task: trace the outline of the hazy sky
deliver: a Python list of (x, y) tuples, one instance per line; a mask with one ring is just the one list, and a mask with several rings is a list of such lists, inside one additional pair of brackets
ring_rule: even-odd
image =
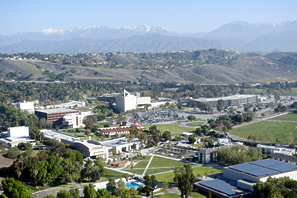
[(265, 22), (269, 22), (273, 23), (293, 19), (297, 19), (297, 0), (249, 0), (245, 1), (239, 0), (230, 1), (226, 0), (126, 0), (86, 0), (82, 1), (72, 0), (18, 0), (14, 1), (6, 0), (0, 0), (0, 15), (1, 19), (0, 30), (0, 34), (9, 34), (26, 31), (34, 31), (51, 28), (65, 30), (83, 26), (106, 25), (111, 27), (132, 26), (144, 24), (152, 26), (161, 26), (180, 33), (189, 32), (205, 32), (213, 30), (224, 24), (235, 21), (246, 21), (252, 23)]

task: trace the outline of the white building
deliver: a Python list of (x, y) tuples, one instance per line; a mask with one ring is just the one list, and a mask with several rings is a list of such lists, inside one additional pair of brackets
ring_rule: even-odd
[(221, 147), (230, 147), (234, 146), (243, 145), (243, 143), (241, 142), (230, 142), (232, 141), (228, 138), (218, 138), (217, 143), (218, 141), (218, 146)]
[[(75, 108), (80, 107), (85, 107), (85, 102), (81, 101), (70, 101), (72, 100), (68, 101), (67, 103), (63, 103), (52, 105), (47, 105), (46, 107), (47, 109), (54, 108), (72, 108), (77, 107)], [(44, 107), (43, 106), (39, 106), (40, 109), (44, 109)]]
[(295, 154), (295, 149), (293, 148), (288, 148), (273, 146), (257, 144), (257, 149), (258, 147), (263, 154), (268, 154), (277, 153), (287, 155), (291, 155)]
[(17, 106), (15, 107), (19, 108), (23, 110), (26, 110), (31, 114), (35, 113), (34, 112), (34, 102), (30, 102), (22, 101), (24, 102), (13, 103), (12, 106)]
[(35, 140), (30, 138), (29, 133), (29, 127), (25, 126), (19, 126), (17, 127), (11, 127), (7, 129), (7, 132), (3, 132), (2, 131), (1, 136), (3, 139), (1, 139), (3, 143), (5, 143), (11, 147), (17, 146), (20, 143), (26, 143), (28, 142), (34, 144), (35, 142)]
[(137, 138), (131, 139), (133, 140), (128, 141), (128, 138), (124, 137), (120, 138), (119, 138), (106, 141), (102, 142), (101, 143), (107, 146), (115, 148), (116, 152), (116, 153), (120, 153), (125, 152), (132, 150), (133, 145), (135, 145), (136, 148), (134, 149), (139, 149), (140, 145), (140, 140)]
[(131, 94), (125, 90), (124, 89), (123, 93), (118, 94), (116, 97), (116, 107), (118, 110), (119, 111), (124, 112), (135, 109), (138, 107), (142, 106), (146, 104), (151, 104), (151, 98), (149, 97), (138, 97), (139, 95), (140, 94), (136, 95)]
[(108, 158), (108, 154), (112, 148), (104, 145), (101, 143), (97, 141), (91, 140), (81, 140), (80, 138), (66, 134), (51, 130), (43, 129), (45, 130), (39, 130), (44, 133), (45, 140), (46, 139), (56, 139), (64, 143), (74, 147), (76, 149), (80, 152), (86, 157), (103, 157), (101, 158), (106, 159)]
[(72, 128), (76, 128), (85, 127), (85, 125), (83, 123), (83, 119), (87, 116), (92, 115), (92, 112), (90, 111), (85, 111), (87, 112), (82, 112), (70, 114), (63, 117), (62, 126), (63, 124), (64, 128), (68, 128), (66, 129)]

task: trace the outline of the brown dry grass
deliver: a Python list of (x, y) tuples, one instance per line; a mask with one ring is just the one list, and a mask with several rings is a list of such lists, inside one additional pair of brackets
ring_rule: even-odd
[(106, 165), (109, 167), (116, 168), (120, 168), (124, 167), (127, 162), (127, 160), (120, 160), (122, 161), (111, 162), (110, 165)]

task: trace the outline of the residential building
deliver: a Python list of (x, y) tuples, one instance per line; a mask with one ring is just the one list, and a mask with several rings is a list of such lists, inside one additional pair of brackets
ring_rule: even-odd
[(52, 109), (36, 110), (35, 113), (39, 118), (44, 118), (46, 119), (54, 125), (62, 125), (63, 118), (64, 116), (76, 113), (79, 113), (79, 110), (69, 109), (63, 108), (60, 108), (56, 109)]
[(85, 127), (85, 125), (83, 123), (84, 118), (87, 116), (92, 115), (92, 112), (90, 111), (85, 111), (87, 112), (72, 113), (74, 114), (65, 115), (63, 118), (62, 124), (64, 128), (68, 129), (71, 128), (76, 128)]
[(295, 154), (295, 149), (293, 148), (289, 148), (273, 146), (258, 144), (257, 145), (257, 149), (258, 147), (263, 154), (268, 154), (277, 153), (287, 155), (291, 155)]

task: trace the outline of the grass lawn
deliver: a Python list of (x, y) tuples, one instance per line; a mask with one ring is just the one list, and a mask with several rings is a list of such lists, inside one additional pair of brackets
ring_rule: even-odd
[[(283, 141), (281, 143), (285, 144), (288, 142), (283, 134), (292, 132), (293, 136), (296, 135), (297, 131), (295, 128), (297, 125), (297, 123), (279, 122), (278, 122), (261, 121), (256, 123), (237, 128), (233, 129), (231, 132), (231, 134), (246, 138), (251, 134), (253, 134), (257, 139), (257, 141), (271, 142), (275, 142), (277, 138), (278, 139)], [(296, 139), (295, 142), (297, 141)]]
[(167, 193), (166, 195), (164, 194), (155, 196), (153, 197), (160, 198), (180, 198), (180, 195), (172, 193)]
[[(198, 174), (203, 175), (205, 175), (205, 173), (210, 174), (218, 173), (222, 171), (221, 170), (210, 167), (210, 168), (205, 166), (202, 166), (198, 167), (194, 167), (193, 170), (194, 175), (197, 176)], [(161, 182), (167, 181), (169, 183), (176, 183), (174, 182), (173, 181), (174, 174), (173, 172), (169, 172), (167, 173), (159, 174), (155, 175), (158, 181)]]
[[(91, 140), (95, 140), (97, 141), (100, 139), (95, 135), (91, 135)], [(82, 140), (89, 140), (89, 137), (84, 137), (86, 136), (79, 138)]]
[(66, 185), (62, 185), (51, 189), (52, 190), (59, 190), (57, 189), (61, 190), (64, 190), (74, 187), (75, 189), (76, 185), (68, 184), (64, 184)]
[(104, 128), (104, 125), (110, 125), (112, 123), (108, 122), (99, 122), (98, 124), (99, 128)]
[(277, 120), (292, 121), (297, 121), (297, 114), (290, 113), (288, 114), (287, 114), (279, 116), (269, 119), (270, 120)]
[(108, 169), (107, 168), (107, 172), (103, 178), (102, 176), (101, 182), (106, 181), (108, 181), (110, 179), (116, 179), (123, 178), (124, 176), (124, 174), (119, 172)]
[(154, 167), (163, 167), (174, 166), (172, 167), (178, 166), (182, 166), (187, 163), (185, 163), (180, 161), (179, 161), (168, 159), (162, 157), (154, 156), (150, 164), (149, 168)]
[(134, 174), (134, 171), (136, 175), (137, 174), (142, 175), (145, 169), (144, 168), (142, 169), (133, 169), (133, 173), (131, 171), (131, 170), (130, 168), (126, 168), (122, 170), (129, 172), (133, 174)]
[(66, 134), (78, 137), (84, 137), (84, 134), (79, 132), (66, 132), (68, 133), (64, 133)]
[(191, 122), (186, 124), (188, 126), (199, 126), (205, 123), (206, 122)]
[(147, 164), (148, 164), (149, 160), (144, 160), (146, 161), (141, 161), (137, 163), (134, 167), (135, 168), (146, 168)]
[[(193, 132), (196, 130), (192, 128), (182, 127), (176, 124), (163, 124), (165, 125), (160, 124), (156, 124), (158, 130), (160, 130), (162, 132), (166, 131), (170, 131), (173, 136), (182, 134), (184, 132)], [(148, 130), (150, 126), (154, 126), (152, 125), (144, 125), (142, 126), (146, 127)]]

